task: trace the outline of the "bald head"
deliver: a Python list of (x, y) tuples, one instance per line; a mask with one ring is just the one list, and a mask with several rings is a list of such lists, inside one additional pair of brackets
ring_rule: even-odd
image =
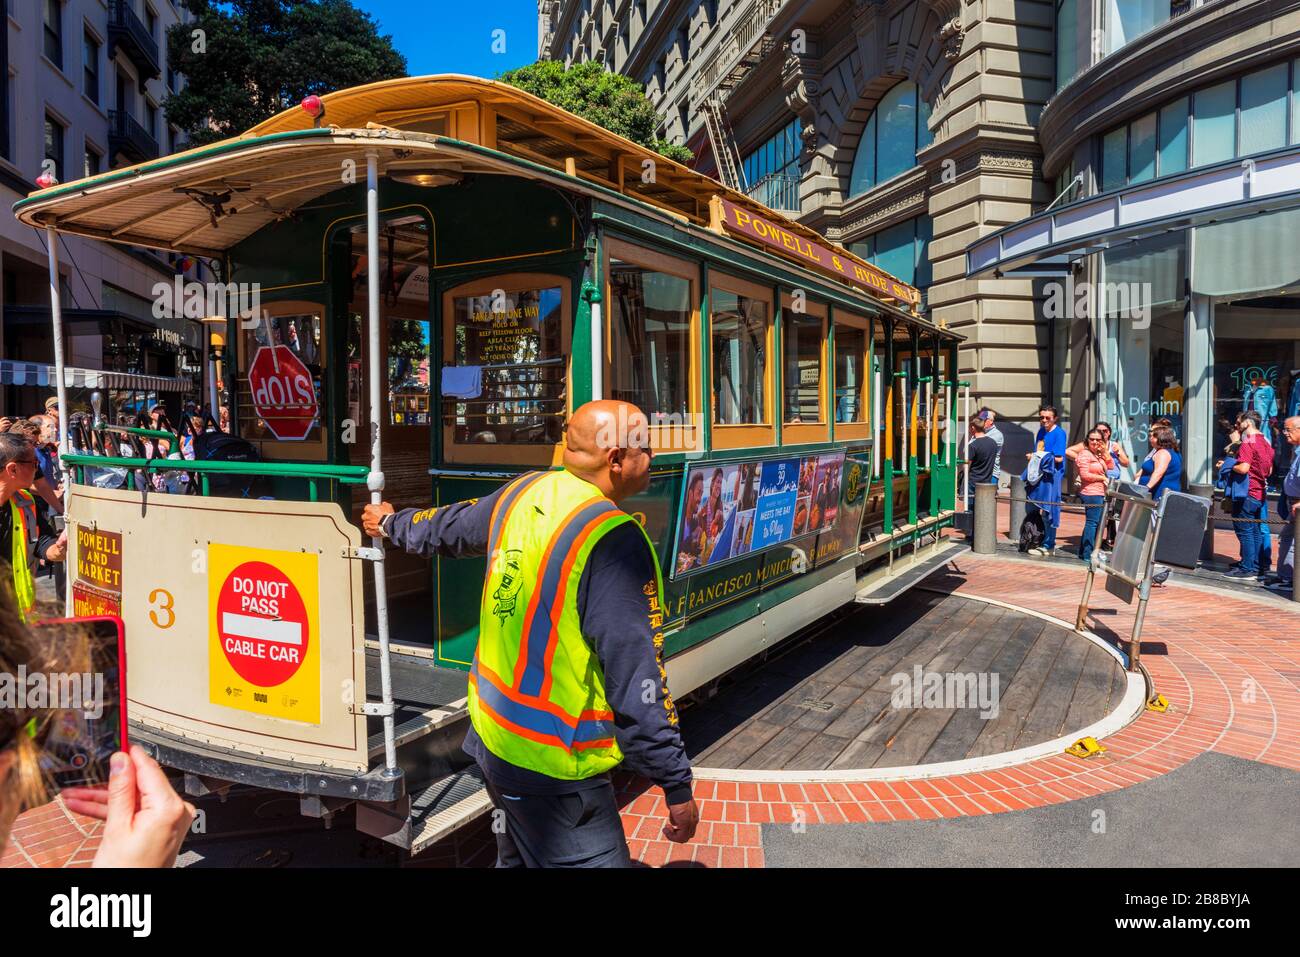
[(567, 423), (563, 464), (568, 471), (600, 488), (605, 495), (617, 502), (643, 491), (648, 486), (650, 453), (648, 421), (640, 409), (630, 403), (618, 400), (596, 400), (585, 404), (574, 410)]

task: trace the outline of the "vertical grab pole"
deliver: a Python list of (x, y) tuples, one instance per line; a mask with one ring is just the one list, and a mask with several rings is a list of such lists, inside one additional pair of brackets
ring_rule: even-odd
[[(970, 435), (969, 428), (965, 427), (961, 430), (964, 437), (964, 449), (962, 457), (964, 463), (963, 468), (963, 491), (962, 500), (964, 504), (969, 498), (970, 493), (969, 474), (970, 469), (969, 454)], [(964, 401), (962, 423), (968, 423), (970, 419), (970, 385), (966, 382), (963, 386), (963, 397)]]
[[(69, 407), (67, 403), (63, 338), (63, 324), (58, 252), (58, 234), (54, 227), (47, 225), (48, 257), (53, 345), (56, 375), (56, 390), (59, 406), (60, 454), (71, 454), (71, 447), (69, 421)], [(67, 587), (65, 599), (65, 615), (70, 618), (74, 616), (73, 588)], [(74, 556), (65, 555), (64, 574), (67, 574), (67, 559)]]
[[(590, 312), (591, 360), (591, 400), (599, 400), (604, 398), (604, 386), (603, 381), (605, 350), (605, 342), (602, 309), (604, 283), (603, 266), (600, 259), (600, 248), (601, 238), (598, 231), (592, 260), (590, 281), (585, 291), (588, 296)], [(578, 404), (575, 400), (574, 407)]]
[[(370, 389), (371, 461), (367, 484), (372, 504), (381, 504), (385, 485), (381, 456), (381, 426), (382, 408), (380, 351), (381, 347), (379, 271), (379, 237), (378, 156), (375, 151), (368, 151), (367, 156), (367, 270), (369, 323), (368, 341)], [(381, 683), (386, 774), (394, 775), (398, 773), (395, 748), (395, 736), (384, 553), (382, 538), (372, 538), (371, 545), (378, 553), (373, 565)]]

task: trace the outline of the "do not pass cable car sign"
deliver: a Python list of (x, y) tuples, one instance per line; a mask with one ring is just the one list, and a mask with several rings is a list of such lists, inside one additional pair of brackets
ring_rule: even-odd
[(305, 553), (277, 551), (213, 544), (210, 548), (209, 598), (210, 606), (209, 695), (213, 703), (278, 718), (319, 723), (320, 702), (317, 555)]
[(288, 441), (303, 441), (314, 426), (319, 411), (312, 374), (290, 347), (282, 343), (272, 346), (261, 346), (255, 355), (248, 372), (249, 385), (256, 412), (276, 439)]

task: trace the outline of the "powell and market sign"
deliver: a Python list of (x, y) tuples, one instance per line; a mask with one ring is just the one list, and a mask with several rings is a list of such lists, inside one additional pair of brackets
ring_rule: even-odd
[(718, 218), (727, 232), (758, 240), (788, 257), (853, 286), (859, 286), (910, 305), (920, 303), (920, 292), (913, 287), (903, 283), (877, 268), (851, 257), (842, 250), (838, 251), (795, 234), (775, 223), (758, 216), (725, 199), (718, 198)]

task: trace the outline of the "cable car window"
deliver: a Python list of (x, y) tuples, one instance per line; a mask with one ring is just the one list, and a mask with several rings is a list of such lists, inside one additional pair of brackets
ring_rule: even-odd
[(611, 254), (609, 269), (610, 299), (609, 312), (611, 335), (610, 397), (635, 403), (653, 423), (665, 416), (685, 417), (691, 410), (691, 337), (694, 314), (692, 284), (688, 278), (646, 267)]
[(559, 285), (513, 290), (495, 288), (481, 294), (452, 297), (452, 365), (442, 370), (441, 392), (445, 401), (444, 411), (454, 422), (454, 441), (460, 444), (553, 444), (560, 441), (565, 404), (565, 363), (562, 339), (563, 288)]
[(867, 421), (866, 380), (864, 360), (866, 353), (866, 332), (863, 328), (836, 323), (835, 332), (835, 423), (858, 423)]
[(387, 356), (388, 358), (388, 394), (391, 425), (426, 426), (430, 423), (430, 325), (428, 321), (405, 319), (390, 319)]
[(821, 316), (808, 313), (797, 313), (788, 307), (784, 311), (783, 345), (785, 356), (785, 423), (819, 423), (823, 421), (821, 412), (823, 320)]
[(766, 403), (768, 334), (770, 310), (769, 302), (715, 287), (711, 295), (714, 422), (724, 425), (746, 425), (767, 423)]

